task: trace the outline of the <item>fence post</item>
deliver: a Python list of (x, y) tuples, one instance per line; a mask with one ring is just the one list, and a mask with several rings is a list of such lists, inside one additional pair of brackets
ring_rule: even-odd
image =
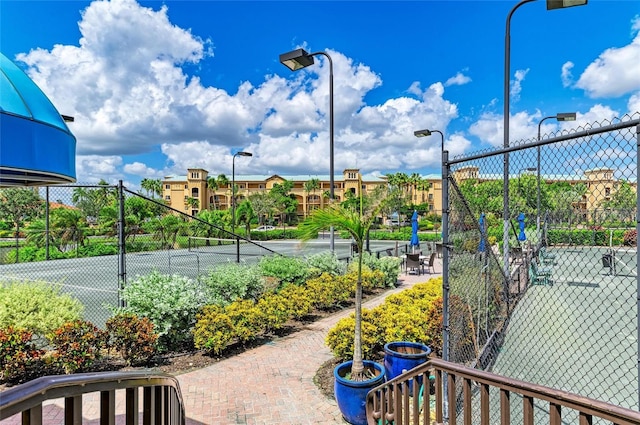
[[(449, 356), (450, 322), (449, 317), (449, 251), (448, 247), (449, 241), (448, 237), (449, 227), (449, 181), (450, 167), (448, 161), (448, 151), (442, 150), (442, 206), (443, 210), (442, 217), (442, 242), (443, 250), (442, 254), (443, 260), (443, 360), (450, 361)], [(448, 419), (448, 398), (446, 397), (448, 384), (446, 374), (444, 377), (444, 392), (445, 396), (444, 403), (444, 416)]]
[[(118, 278), (119, 290), (125, 289), (126, 278), (125, 255), (126, 253), (125, 236), (124, 195), (123, 184), (122, 180), (119, 180), (118, 187), (118, 202), (119, 206), (118, 229)], [(121, 298), (120, 291), (118, 293), (118, 303), (119, 307), (124, 307), (124, 302)]]
[(45, 191), (46, 195), (45, 214), (45, 260), (50, 260), (49, 251), (49, 240), (50, 234), (49, 225), (50, 221), (49, 196), (49, 186), (46, 186)]
[[(638, 407), (640, 410), (640, 276), (636, 271), (636, 286), (637, 284), (636, 295), (637, 299), (636, 304), (636, 317), (637, 345), (638, 343), (637, 351), (638, 371), (637, 369), (638, 379), (638, 385), (637, 389), (638, 395)], [(636, 189), (636, 265), (640, 265), (640, 254), (638, 251), (638, 234), (640, 234), (640, 192)], [(637, 124), (636, 129), (636, 183), (640, 177), (640, 172), (638, 169), (638, 164), (640, 164), (640, 124)]]

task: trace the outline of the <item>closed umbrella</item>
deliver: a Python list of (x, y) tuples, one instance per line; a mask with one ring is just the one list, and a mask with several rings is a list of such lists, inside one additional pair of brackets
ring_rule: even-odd
[(522, 213), (520, 213), (517, 218), (519, 225), (519, 229), (518, 240), (520, 241), (524, 241), (526, 240), (525, 227), (525, 215)]
[(485, 215), (486, 214), (482, 213), (479, 219), (479, 225), (481, 234), (480, 241), (478, 248), (479, 253), (480, 252), (484, 252), (486, 250), (485, 241)]
[(416, 210), (414, 210), (411, 221), (412, 229), (412, 233), (410, 241), (410, 247), (411, 245), (413, 251), (415, 251), (415, 248), (420, 246), (418, 235), (418, 228), (419, 230), (418, 221), (418, 214)]

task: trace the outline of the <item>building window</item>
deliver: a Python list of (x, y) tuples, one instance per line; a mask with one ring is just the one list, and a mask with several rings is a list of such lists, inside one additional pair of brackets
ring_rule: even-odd
[(428, 201), (431, 202), (433, 201), (433, 194), (428, 194)]
[(200, 177), (200, 173), (198, 172), (192, 172), (191, 174), (191, 178), (194, 179), (199, 179)]
[(433, 211), (434, 209), (434, 208), (433, 204), (429, 204), (429, 211)]
[(170, 201), (170, 195), (166, 195), (165, 198), (165, 200)]
[(184, 189), (188, 189), (188, 185), (186, 183), (184, 186)]
[(171, 187), (170, 184), (166, 184), (165, 187), (166, 190), (170, 190)]
[(365, 184), (362, 184), (361, 187), (362, 190), (365, 191), (366, 191), (366, 187), (367, 188)]
[(609, 187), (605, 187), (605, 197), (609, 197), (611, 194), (611, 189)]
[(265, 185), (263, 184), (259, 184), (259, 189), (265, 189)]
[(199, 190), (196, 186), (196, 188), (192, 188), (191, 192), (191, 196), (194, 198), (198, 198), (199, 196)]

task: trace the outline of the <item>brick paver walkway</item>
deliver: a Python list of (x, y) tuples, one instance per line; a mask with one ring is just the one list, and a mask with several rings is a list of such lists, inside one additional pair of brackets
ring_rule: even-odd
[[(352, 309), (342, 312), (312, 323), (303, 330), (226, 359), (208, 367), (177, 376), (184, 400), (188, 425), (210, 424), (215, 425), (245, 424), (250, 425), (300, 425), (304, 424), (325, 425), (346, 423), (342, 418), (335, 400), (325, 397), (313, 382), (314, 375), (322, 364), (333, 357), (324, 340), (328, 330), (340, 319), (350, 314)], [(402, 273), (399, 277), (400, 285), (391, 291), (365, 302), (364, 307), (371, 308), (381, 303), (387, 295), (405, 290), (417, 283), (424, 282), (433, 277), (441, 276), (442, 266), (439, 259), (435, 266), (436, 274), (416, 275), (406, 275)], [(97, 424), (97, 410), (90, 407), (99, 400), (91, 394), (83, 398), (83, 413), (84, 423)], [(43, 406), (44, 424), (60, 423), (60, 408), (64, 402), (58, 401)], [(16, 417), (0, 422), (5, 425), (21, 423), (12, 420)]]

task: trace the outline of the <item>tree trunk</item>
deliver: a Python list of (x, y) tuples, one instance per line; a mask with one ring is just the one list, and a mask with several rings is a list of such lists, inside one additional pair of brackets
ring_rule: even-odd
[(355, 320), (354, 343), (354, 349), (351, 373), (351, 380), (356, 381), (361, 381), (365, 380), (364, 371), (364, 366), (362, 352), (362, 337), (361, 333), (362, 327), (362, 274), (363, 250), (362, 241), (358, 241), (357, 243), (359, 255), (358, 256), (358, 268), (355, 301)]

